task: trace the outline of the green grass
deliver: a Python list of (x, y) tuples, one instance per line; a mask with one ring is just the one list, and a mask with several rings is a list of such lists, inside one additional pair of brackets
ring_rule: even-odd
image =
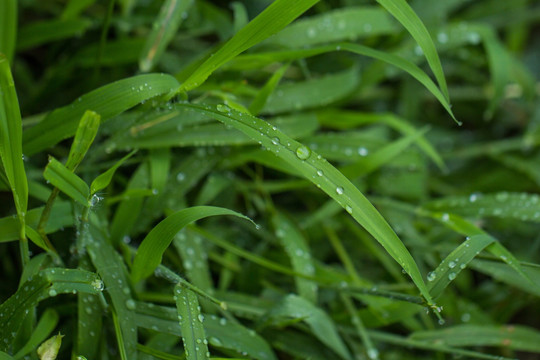
[(539, 357), (540, 231), (540, 128), (538, 42), (540, 7), (532, 1), (320, 0), (195, 1), (191, 0), (80, 0), (8, 1), (0, 6), (0, 359), (123, 359), (323, 359), (534, 359)]

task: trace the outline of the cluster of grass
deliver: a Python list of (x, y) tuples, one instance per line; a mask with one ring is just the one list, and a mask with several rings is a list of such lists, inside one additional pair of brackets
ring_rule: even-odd
[(540, 353), (540, 306), (540, 227), (540, 127), (538, 41), (540, 6), (536, 1), (464, 0), (250, 0), (233, 2), (201, 0), (1, 0), (0, 13), (0, 359), (145, 359), (442, 359), (456, 357), (486, 359), (537, 359)]

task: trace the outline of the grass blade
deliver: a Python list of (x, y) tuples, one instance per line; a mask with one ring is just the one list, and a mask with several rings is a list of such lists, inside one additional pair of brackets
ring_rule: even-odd
[(475, 235), (470, 237), (446, 257), (433, 272), (428, 274), (429, 288), (432, 295), (435, 298), (439, 297), (443, 291), (472, 260), (483, 250), (497, 240), (489, 236), (481, 234), (482, 235)]
[(20, 238), (22, 242), (26, 242), (25, 235), (25, 217), (27, 209), (28, 199), (28, 184), (24, 165), (22, 147), (22, 123), (17, 96), (13, 79), (7, 58), (2, 54), (0, 54), (0, 156), (7, 179), (12, 192), (20, 224)]
[(86, 111), (83, 115), (78, 126), (66, 163), (66, 168), (73, 172), (74, 172), (85, 156), (93, 142), (97, 134), (99, 127), (101, 117), (96, 113), (92, 111)]
[(90, 194), (93, 195), (98, 192), (106, 188), (110, 183), (114, 174), (119, 167), (127, 160), (136, 153), (137, 150), (134, 150), (128, 154), (115, 163), (113, 166), (103, 173), (101, 174), (92, 181), (90, 188)]
[(15, 359), (19, 359), (30, 353), (32, 351), (47, 338), (50, 334), (55, 328), (58, 323), (59, 319), (59, 315), (55, 310), (51, 309), (47, 309), (41, 317), (30, 338), (23, 348), (20, 349), (14, 356)]
[(89, 200), (90, 194), (90, 190), (87, 184), (79, 177), (68, 169), (58, 161), (51, 156), (44, 172), (44, 176), (46, 180), (77, 202), (86, 207), (90, 206)]
[(292, 319), (298, 321), (305, 321), (310, 327), (313, 333), (320, 341), (328, 346), (332, 349), (343, 359), (352, 359), (351, 355), (338, 334), (334, 324), (330, 317), (323, 311), (305, 299), (292, 294), (283, 298), (267, 315), (267, 322), (272, 323), (278, 323)]
[(193, 0), (166, 0), (161, 7), (159, 15), (153, 24), (152, 29), (146, 40), (145, 46), (139, 60), (139, 67), (142, 72), (146, 72), (151, 70), (159, 60), (161, 56), (177, 31), (183, 19), (187, 17), (187, 12), (193, 3)]
[(17, 0), (5, 0), (0, 3), (0, 53), (4, 54), (9, 62), (12, 62), (15, 50), (17, 34)]
[(411, 334), (411, 339), (423, 341), (430, 343), (437, 342), (441, 342), (449, 346), (492, 346), (503, 347), (515, 350), (540, 353), (540, 333), (535, 329), (523, 326), (492, 326), (470, 325), (459, 325), (440, 330), (422, 331)]
[(232, 110), (222, 104), (215, 108), (189, 104), (183, 104), (185, 106), (207, 114), (227, 125), (231, 125), (259, 142), (267, 149), (294, 167), (308, 180), (312, 182), (341, 205), (361, 225), (374, 237), (410, 276), (430, 306), (435, 306), (414, 260), (405, 246), (390, 227), (386, 221), (365, 197), (349, 180), (328, 162), (305, 146), (289, 137), (264, 121), (249, 115)]
[(449, 101), (449, 96), (446, 82), (438, 54), (434, 44), (428, 31), (418, 16), (405, 0), (376, 0), (402, 24), (409, 32), (421, 48), (437, 80), (441, 90), (446, 100)]
[(101, 115), (102, 123), (146, 100), (169, 92), (178, 86), (178, 82), (172, 76), (161, 74), (147, 74), (124, 79), (104, 86), (88, 93), (80, 97), (70, 105), (53, 111), (41, 122), (24, 133), (23, 141), (25, 152), (30, 155), (36, 153), (65, 139), (75, 134), (78, 125), (78, 121), (87, 110), (91, 110)]
[(132, 279), (136, 282), (145, 278), (152, 274), (161, 261), (163, 254), (170, 244), (173, 238), (182, 228), (190, 223), (206, 217), (220, 215), (231, 215), (243, 218), (247, 220), (250, 220), (243, 215), (228, 209), (205, 206), (199, 206), (181, 210), (169, 216), (153, 228), (147, 235), (141, 244), (135, 256), (132, 269)]
[(282, 29), (319, 1), (317, 0), (299, 0), (292, 2), (285, 0), (277, 0), (272, 3), (260, 14), (243, 28), (232, 38), (202, 64), (182, 83), (177, 92), (188, 91), (197, 87), (203, 83), (214, 71), (236, 56)]
[(208, 359), (210, 354), (207, 345), (208, 343), (203, 325), (204, 317), (200, 312), (199, 302), (196, 295), (190, 290), (180, 285), (176, 285), (174, 290), (176, 298), (176, 303), (178, 314), (179, 323), (182, 330), (182, 338), (184, 345), (185, 352), (187, 360), (203, 360)]

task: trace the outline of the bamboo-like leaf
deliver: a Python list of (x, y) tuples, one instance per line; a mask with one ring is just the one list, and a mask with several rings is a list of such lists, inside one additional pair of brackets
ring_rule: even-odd
[(15, 49), (17, 34), (17, 0), (5, 0), (0, 3), (0, 53), (4, 54), (9, 62), (12, 61)]
[(50, 157), (44, 172), (45, 179), (74, 200), (86, 207), (92, 205), (89, 201), (90, 194), (90, 190), (87, 184), (79, 177), (68, 169), (61, 163), (52, 157)]
[(55, 110), (47, 115), (45, 119), (35, 126), (25, 131), (23, 139), (23, 147), (25, 152), (30, 155), (36, 153), (65, 139), (75, 134), (78, 125), (78, 121), (87, 110), (91, 110), (101, 115), (102, 123), (146, 100), (169, 92), (178, 86), (178, 82), (171, 76), (163, 74), (147, 74), (124, 79), (104, 86), (88, 93), (80, 97), (70, 105)]
[(146, 40), (145, 46), (139, 60), (139, 67), (142, 72), (146, 72), (152, 69), (158, 61), (180, 26), (183, 19), (187, 18), (187, 12), (193, 3), (193, 0), (166, 0), (162, 5), (159, 15), (153, 24), (152, 29)]
[(93, 195), (97, 192), (102, 190), (106, 188), (110, 183), (114, 174), (119, 167), (127, 160), (137, 152), (134, 150), (128, 154), (115, 163), (113, 166), (103, 173), (101, 174), (92, 181), (90, 188), (90, 194)]
[(346, 177), (320, 156), (304, 145), (290, 138), (264, 121), (249, 115), (232, 110), (223, 105), (219, 105), (216, 109), (199, 105), (183, 104), (185, 106), (207, 114), (224, 123), (232, 126), (258, 141), (270, 151), (294, 167), (308, 180), (312, 182), (341, 205), (361, 225), (372, 235), (401, 266), (410, 276), (430, 306), (434, 306), (431, 297), (414, 260), (407, 249), (385, 220), (365, 197)]
[(83, 115), (78, 126), (66, 163), (66, 168), (73, 172), (74, 172), (83, 159), (94, 140), (99, 128), (100, 120), (100, 115), (92, 111), (86, 111)]
[(204, 318), (200, 311), (199, 303), (196, 295), (190, 290), (179, 285), (176, 285), (174, 291), (176, 298), (176, 304), (180, 326), (182, 330), (182, 338), (184, 345), (185, 352), (187, 360), (202, 360), (209, 359), (208, 344), (203, 324)]
[(449, 96), (446, 82), (438, 54), (434, 44), (428, 31), (418, 16), (405, 0), (376, 0), (402, 24), (409, 32), (421, 48), (437, 80), (441, 90), (446, 100), (449, 101)]
[(216, 70), (229, 60), (277, 32), (286, 26), (319, 1), (317, 0), (299, 0), (292, 2), (288, 0), (276, 0), (254, 19), (243, 28), (232, 38), (202, 64), (182, 83), (177, 92), (188, 91), (199, 86)]
[(199, 206), (181, 210), (169, 216), (163, 220), (150, 231), (141, 244), (134, 259), (132, 270), (132, 277), (134, 281), (139, 281), (149, 276), (161, 262), (163, 254), (170, 244), (174, 236), (185, 226), (192, 222), (206, 217), (220, 215), (234, 215), (249, 220), (247, 217), (231, 210), (221, 208), (205, 206)]
[(2, 54), (0, 54), (0, 156), (7, 179), (12, 192), (15, 203), (20, 224), (20, 239), (25, 242), (25, 217), (27, 209), (28, 199), (28, 184), (23, 160), (22, 143), (22, 123), (15, 86), (7, 58)]

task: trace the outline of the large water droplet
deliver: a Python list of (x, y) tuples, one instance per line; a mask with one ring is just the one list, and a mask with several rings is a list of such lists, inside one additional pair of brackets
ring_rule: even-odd
[(230, 111), (230, 108), (227, 106), (223, 104), (218, 104), (217, 106), (217, 110), (220, 112), (225, 113)]
[(351, 214), (352, 214), (353, 210), (351, 206), (347, 205), (345, 208), (348, 213)]
[(304, 160), (308, 159), (311, 154), (311, 152), (309, 148), (303, 145), (300, 145), (296, 150), (296, 155), (299, 159)]
[(450, 273), (449, 273), (448, 277), (449, 281), (450, 279), (451, 281), (455, 279), (457, 275), (455, 274), (457, 273), (452, 272)]
[(104, 285), (103, 281), (99, 279), (94, 279), (91, 284), (95, 290), (99, 291), (103, 291), (104, 287)]
[(338, 195), (342, 195), (344, 193), (344, 189), (341, 187), (337, 187), (336, 190), (336, 192)]
[(435, 280), (436, 278), (436, 273), (434, 272), (429, 272), (427, 275), (427, 280), (430, 281), (430, 282)]
[(56, 290), (51, 288), (48, 293), (50, 297), (55, 297), (57, 295), (57, 291)]

